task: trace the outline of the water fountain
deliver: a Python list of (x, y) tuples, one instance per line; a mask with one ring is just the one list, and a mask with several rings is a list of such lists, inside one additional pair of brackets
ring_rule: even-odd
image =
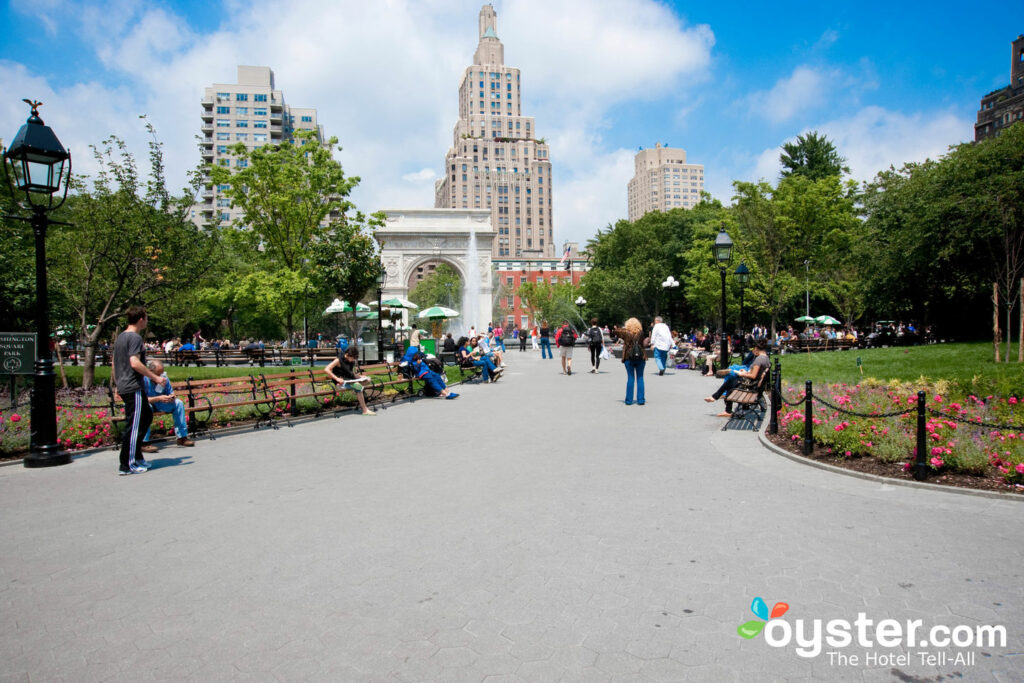
[(480, 281), (479, 263), (477, 249), (477, 242), (475, 232), (471, 230), (469, 237), (466, 255), (466, 262), (465, 279), (463, 286), (460, 316), (453, 327), (460, 330), (466, 335), (471, 327), (481, 325), (479, 308), (480, 302)]

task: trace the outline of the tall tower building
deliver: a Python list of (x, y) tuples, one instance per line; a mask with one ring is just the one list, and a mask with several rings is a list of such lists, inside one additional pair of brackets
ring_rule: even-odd
[(704, 165), (686, 164), (686, 150), (666, 147), (657, 142), (655, 149), (640, 150), (635, 157), (635, 175), (628, 183), (628, 216), (630, 221), (635, 221), (650, 211), (667, 211), (674, 208), (691, 208), (700, 202), (700, 195), (704, 188)]
[[(256, 149), (267, 144), (277, 144), (294, 139), (294, 132), (301, 130), (313, 130), (320, 140), (324, 140), (324, 130), (318, 123), (316, 109), (292, 107), (285, 103), (283, 93), (275, 88), (274, 73), (269, 67), (238, 65), (236, 84), (215, 84), (206, 88), (202, 104), (202, 154), (205, 162), (238, 169), (246, 162), (231, 155), (228, 148), (241, 141), (248, 149)], [(193, 210), (193, 222), (206, 225), (227, 225), (240, 216), (240, 211), (231, 208), (231, 201), (222, 195), (223, 187), (208, 187), (203, 190), (202, 200)]]
[(520, 70), (504, 65), (504, 48), (497, 35), (496, 13), (489, 3), (482, 7), (479, 17), (479, 42), (472, 65), (465, 70), (459, 89), (459, 119), (454, 128), (453, 145), (446, 155), (444, 176), (435, 184), (435, 208), (490, 209), (492, 228), (497, 235), (493, 243), (492, 257), (555, 257), (552, 218), (552, 180), (548, 144), (537, 137), (534, 118), (522, 116)]

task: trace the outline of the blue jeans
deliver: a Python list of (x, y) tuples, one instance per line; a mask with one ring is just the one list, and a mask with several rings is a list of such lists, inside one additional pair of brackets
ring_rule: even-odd
[(663, 351), (656, 348), (653, 351), (654, 358), (656, 362), (659, 372), (665, 371), (666, 367), (666, 363), (668, 356), (668, 350)]
[(627, 379), (625, 403), (630, 406), (633, 402), (634, 386), (634, 381), (636, 384), (636, 402), (639, 404), (645, 404), (645, 399), (644, 380), (643, 375), (646, 363), (646, 360), (634, 361), (627, 360), (624, 363), (627, 373)]
[(489, 357), (484, 356), (479, 360), (475, 360), (472, 362), (474, 366), (482, 367), (482, 379), (488, 382), (490, 374), (495, 371), (496, 367)]
[[(154, 412), (169, 413), (173, 413), (173, 418), (176, 437), (183, 438), (188, 437), (187, 423), (184, 404), (180, 399), (175, 399), (172, 404), (162, 402), (150, 404)], [(143, 440), (148, 442), (150, 439), (150, 430), (147, 430), (146, 434)]]
[(540, 342), (542, 354), (542, 359), (546, 357), (553, 359), (553, 355), (551, 350), (550, 341), (550, 337), (541, 337)]

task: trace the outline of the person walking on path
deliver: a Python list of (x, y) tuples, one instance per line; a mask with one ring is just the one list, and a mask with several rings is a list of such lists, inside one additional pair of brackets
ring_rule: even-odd
[[(361, 370), (358, 365), (358, 350), (356, 346), (350, 346), (343, 351), (339, 351), (338, 355), (325, 369), (326, 374), (338, 384), (342, 384), (344, 389), (352, 389), (355, 393), (357, 402), (364, 416), (372, 416), (377, 414), (367, 407), (363, 393), (365, 384), (371, 381)], [(333, 371), (337, 369), (337, 374)]]
[(531, 347), (533, 351), (538, 350), (539, 346), (539, 331), (538, 327), (535, 323), (531, 328), (530, 334), (531, 342)]
[(520, 352), (526, 352), (527, 332), (525, 327), (520, 327), (518, 331), (518, 336), (520, 349)]
[(120, 452), (119, 475), (147, 472), (149, 465), (141, 455), (142, 437), (149, 430), (153, 414), (143, 383), (143, 378), (149, 378), (156, 386), (162, 386), (166, 381), (165, 377), (153, 373), (146, 365), (144, 342), (140, 334), (148, 325), (148, 317), (144, 308), (136, 306), (129, 309), (127, 316), (128, 326), (115, 340), (113, 371), (118, 394), (124, 402), (126, 427)]
[(660, 316), (654, 318), (655, 323), (651, 331), (650, 340), (654, 358), (657, 364), (659, 376), (664, 375), (669, 351), (673, 344), (671, 332)]
[[(172, 384), (166, 376), (163, 362), (154, 359), (148, 362), (147, 366), (154, 374), (164, 377), (166, 381), (162, 386), (158, 386), (147, 377), (143, 378), (144, 386), (151, 409), (155, 412), (172, 413), (177, 445), (183, 447), (193, 447), (195, 442), (188, 438), (188, 433), (186, 413), (183, 401), (174, 395)], [(156, 452), (156, 447), (149, 444), (151, 431), (147, 430), (141, 450), (145, 452)]]
[(556, 336), (556, 343), (559, 348), (563, 374), (571, 376), (572, 372), (572, 360), (575, 343), (577, 336), (568, 321), (564, 321)]
[(590, 352), (590, 357), (592, 368), (590, 372), (595, 374), (598, 372), (601, 359), (601, 354), (604, 347), (604, 342), (602, 329), (598, 325), (598, 321), (596, 317), (591, 319), (591, 325), (586, 333), (588, 348)]
[(621, 340), (623, 345), (622, 358), (627, 374), (625, 405), (632, 405), (634, 401), (634, 386), (637, 405), (645, 405), (645, 389), (643, 375), (646, 363), (646, 354), (644, 348), (649, 340), (645, 340), (641, 323), (635, 318), (629, 318), (622, 327), (615, 329), (615, 333)]
[(545, 358), (553, 359), (553, 355), (551, 351), (550, 340), (550, 329), (546, 320), (541, 322), (542, 323), (539, 329), (540, 349), (541, 347), (542, 359)]

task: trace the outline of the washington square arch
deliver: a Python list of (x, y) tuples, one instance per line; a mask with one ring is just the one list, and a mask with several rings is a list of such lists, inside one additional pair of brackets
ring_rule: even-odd
[[(463, 302), (452, 302), (452, 306), (462, 314), (461, 322), (464, 329), (474, 326), (483, 330), (492, 319), (491, 252), (495, 234), (492, 230), (490, 210), (442, 209), (384, 209), (385, 225), (375, 232), (381, 246), (381, 259), (387, 276), (382, 291), (383, 298), (398, 297), (407, 298), (421, 276), (442, 263), (449, 265), (457, 272), (463, 284)], [(443, 306), (447, 302), (434, 302)]]

